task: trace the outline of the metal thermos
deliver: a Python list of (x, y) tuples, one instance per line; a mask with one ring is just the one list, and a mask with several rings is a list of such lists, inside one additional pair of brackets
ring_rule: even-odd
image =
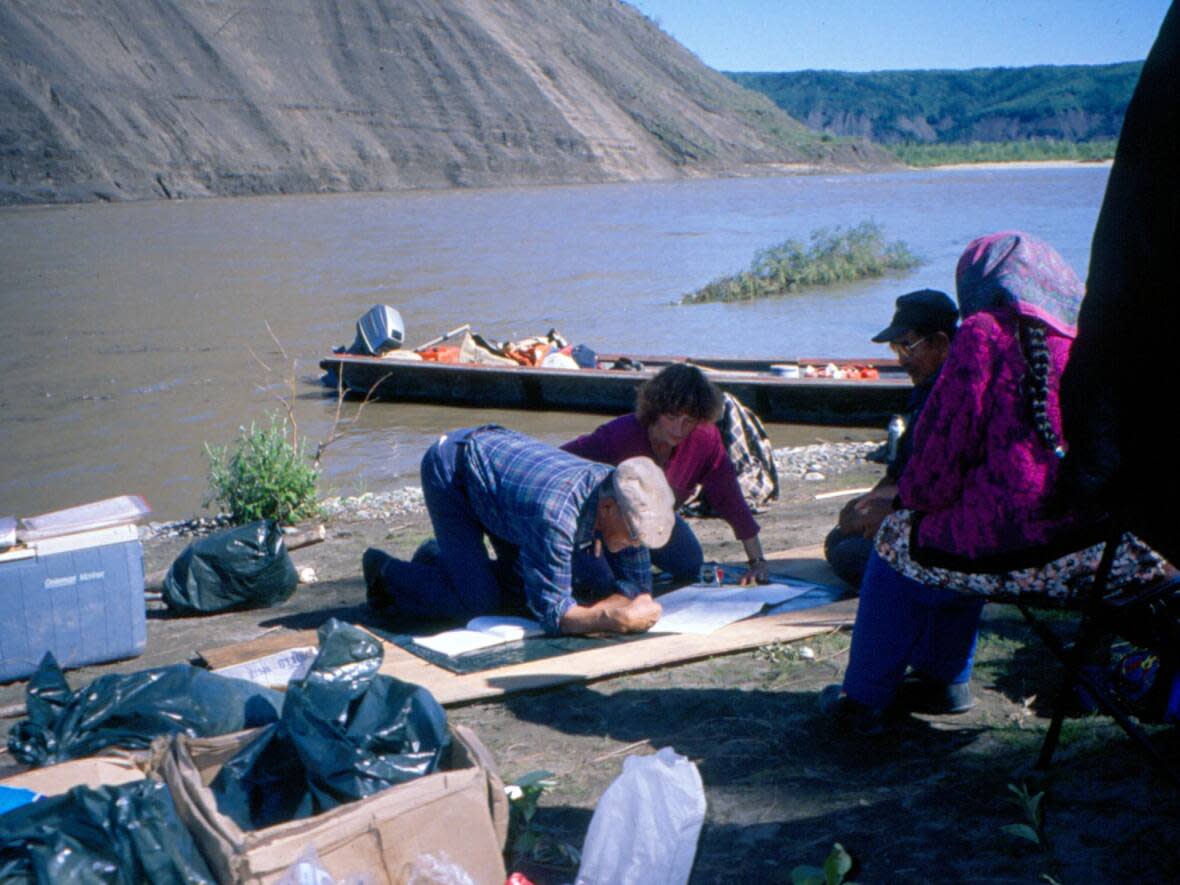
[(906, 423), (904, 417), (900, 415), (894, 415), (890, 421), (888, 427), (888, 435), (886, 447), (886, 462), (892, 464), (897, 456), (901, 437), (904, 433), (906, 428)]

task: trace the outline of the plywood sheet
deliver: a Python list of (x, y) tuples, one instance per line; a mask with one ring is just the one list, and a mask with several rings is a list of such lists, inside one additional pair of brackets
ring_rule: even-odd
[[(616, 645), (470, 674), (453, 674), (387, 642), (381, 672), (428, 688), (443, 705), (487, 699), (515, 692), (591, 680), (750, 649), (771, 643), (792, 641), (853, 624), (857, 600), (851, 599), (824, 606), (737, 622), (707, 636), (663, 635), (624, 645)], [(200, 656), (215, 669), (316, 641), (313, 631), (292, 631), (268, 635), (252, 642), (201, 651)], [(829, 584), (841, 584), (822, 557), (822, 549), (817, 546), (770, 554), (771, 573)]]
[(197, 653), (210, 669), (216, 670), (265, 657), (272, 654), (303, 646), (318, 646), (317, 632), (313, 630), (276, 630), (252, 640), (197, 651)]
[(771, 643), (796, 640), (852, 624), (857, 604), (854, 599), (802, 611), (741, 621), (706, 636), (678, 635), (660, 635), (641, 642), (607, 647), (471, 674), (455, 674), (434, 666), (396, 646), (386, 645), (386, 656), (381, 672), (425, 686), (444, 705), (494, 698), (511, 693), (597, 679), (750, 649)]

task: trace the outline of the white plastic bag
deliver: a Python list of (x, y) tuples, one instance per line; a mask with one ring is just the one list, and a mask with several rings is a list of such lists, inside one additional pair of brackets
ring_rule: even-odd
[(706, 809), (703, 785), (695, 764), (667, 747), (652, 756), (630, 756), (624, 760), (623, 772), (605, 791), (594, 812), (583, 848), (581, 865), (576, 879), (577, 885), (683, 885), (689, 878)]
[(475, 885), (474, 881), (464, 869), (452, 861), (445, 851), (440, 851), (437, 855), (426, 853), (417, 856), (407, 878), (407, 885)]
[(367, 873), (356, 873), (338, 881), (323, 867), (314, 844), (309, 843), (292, 866), (288, 868), (274, 885), (374, 885), (373, 877)]

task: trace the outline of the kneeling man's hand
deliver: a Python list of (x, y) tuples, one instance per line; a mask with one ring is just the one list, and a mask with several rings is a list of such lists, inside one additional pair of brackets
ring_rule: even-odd
[(614, 631), (622, 633), (632, 633), (645, 632), (657, 623), (662, 613), (662, 606), (649, 594), (641, 594), (614, 609), (612, 613), (616, 624)]
[(647, 631), (657, 622), (662, 612), (662, 608), (649, 593), (641, 594), (631, 599), (617, 592), (588, 606), (576, 605), (568, 609), (561, 619), (560, 628), (566, 634), (607, 633), (635, 633)]

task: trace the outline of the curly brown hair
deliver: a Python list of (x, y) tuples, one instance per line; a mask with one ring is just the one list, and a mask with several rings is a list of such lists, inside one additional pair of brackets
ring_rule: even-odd
[(721, 392), (704, 374), (699, 368), (685, 363), (675, 363), (666, 367), (641, 386), (637, 393), (636, 415), (640, 423), (646, 427), (650, 426), (662, 415), (686, 415), (700, 422), (715, 422), (722, 413), (723, 401)]

